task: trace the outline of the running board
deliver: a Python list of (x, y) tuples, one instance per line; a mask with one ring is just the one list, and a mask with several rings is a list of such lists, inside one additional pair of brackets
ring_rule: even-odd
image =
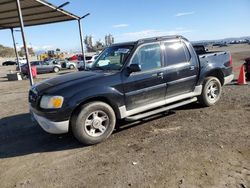
[(149, 111), (144, 113), (132, 116), (126, 117), (125, 120), (130, 121), (134, 121), (148, 117), (162, 112), (166, 111), (182, 106), (192, 103), (197, 101), (197, 97), (196, 97), (183, 101), (167, 106), (153, 110), (154, 111)]

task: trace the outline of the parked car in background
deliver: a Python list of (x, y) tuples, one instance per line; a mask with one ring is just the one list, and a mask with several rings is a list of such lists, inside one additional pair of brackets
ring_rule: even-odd
[(135, 121), (191, 103), (198, 102), (204, 106), (213, 106), (223, 97), (222, 92), (222, 87), (232, 81), (234, 77), (232, 73), (232, 59), (230, 54), (226, 52), (206, 52), (198, 56), (189, 41), (183, 37), (179, 36), (167, 36), (154, 38), (142, 39), (134, 42), (115, 44), (108, 47), (103, 51), (90, 69), (86, 71), (68, 74), (44, 81), (30, 89), (29, 94), (30, 111), (36, 120), (43, 129), (50, 133), (57, 134), (66, 133), (71, 130), (76, 138), (82, 143), (88, 145), (99, 143), (109, 137), (112, 133), (115, 127), (117, 119), (125, 119), (129, 121)]
[(77, 64), (77, 68), (79, 71), (83, 71), (85, 68), (85, 62), (83, 61), (78, 61)]
[(53, 60), (46, 61), (41, 64), (40, 63), (40, 67), (37, 67), (43, 72), (53, 72), (57, 73), (58, 72), (62, 69), (61, 65), (58, 61), (58, 60), (51, 59)]
[[(28, 71), (29, 73), (28, 68), (27, 62), (26, 64), (22, 65), (21, 67), (21, 71), (24, 75), (28, 75)], [(36, 67), (40, 65), (43, 61), (32, 61), (30, 62), (31, 66), (36, 66)], [(19, 71), (19, 67), (17, 65), (16, 70)]]
[[(24, 57), (18, 57), (18, 62), (19, 62), (21, 66), (27, 63), (27, 59)], [(17, 59), (14, 60), (17, 62)]]
[[(31, 66), (35, 66), (37, 70), (38, 75), (39, 74), (44, 73), (55, 72), (55, 73), (59, 72), (62, 68), (61, 69), (61, 64), (59, 63), (55, 60), (51, 60), (49, 61), (33, 61), (31, 62)], [(28, 65), (26, 64), (21, 66), (21, 72), (26, 75), (28, 74)]]
[(86, 65), (87, 67), (91, 67), (95, 61), (98, 57), (98, 55), (95, 55), (91, 56), (86, 56), (85, 60), (86, 58)]
[[(87, 56), (85, 57), (86, 61), (86, 68), (91, 68), (91, 67), (95, 61), (98, 57), (98, 55), (95, 55), (91, 56)], [(84, 65), (85, 65), (84, 61), (78, 61), (77, 67), (79, 71), (85, 70), (84, 69)]]
[(2, 63), (2, 66), (7, 66), (16, 65), (18, 64), (14, 61), (6, 61)]
[(62, 69), (73, 69), (77, 68), (77, 63), (72, 61), (64, 60), (58, 60), (58, 63), (61, 64)]

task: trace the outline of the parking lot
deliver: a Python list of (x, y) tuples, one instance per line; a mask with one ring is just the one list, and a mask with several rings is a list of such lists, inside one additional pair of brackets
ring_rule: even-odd
[[(0, 187), (58, 187), (62, 186), (69, 187), (110, 187), (155, 187), (160, 185), (164, 187), (237, 187), (242, 188), (250, 186), (250, 89), (249, 85), (240, 86), (233, 83), (223, 88), (223, 94), (219, 103), (215, 106), (208, 108), (203, 108), (198, 104), (189, 105), (140, 121), (131, 123), (125, 122), (119, 122), (118, 127), (112, 136), (106, 141), (95, 146), (83, 147), (75, 140), (71, 134), (65, 135), (51, 135), (46, 133), (37, 125), (30, 120), (27, 93), (29, 89), (29, 80), (10, 82), (6, 80), (6, 73), (10, 70), (14, 70), (15, 66), (9, 67), (0, 67), (0, 104), (1, 108), (0, 115)], [(233, 56), (236, 78), (239, 73), (239, 68), (245, 58), (250, 56), (250, 45), (235, 45), (218, 49), (230, 51)], [(45, 79), (70, 72), (69, 70), (63, 72), (39, 75), (35, 82), (39, 82)]]

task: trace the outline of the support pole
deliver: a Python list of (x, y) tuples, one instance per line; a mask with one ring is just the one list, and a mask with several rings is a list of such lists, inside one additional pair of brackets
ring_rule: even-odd
[(29, 61), (29, 57), (28, 48), (27, 48), (25, 36), (24, 31), (24, 25), (23, 20), (21, 7), (20, 2), (20, 0), (16, 0), (16, 2), (18, 13), (20, 25), (22, 37), (24, 49), (27, 62), (29, 74), (30, 85), (32, 86), (34, 82), (33, 83), (33, 78), (31, 70), (31, 66)]
[(14, 31), (12, 27), (11, 30), (11, 31), (13, 42), (15, 53), (18, 66), (20, 72), (21, 72), (21, 68), (18, 56), (17, 48), (16, 47), (16, 43), (14, 35)]
[(84, 64), (84, 70), (86, 70), (86, 61), (84, 51), (83, 41), (82, 30), (81, 23), (81, 19), (78, 19), (79, 32), (80, 36), (81, 48), (83, 58)]

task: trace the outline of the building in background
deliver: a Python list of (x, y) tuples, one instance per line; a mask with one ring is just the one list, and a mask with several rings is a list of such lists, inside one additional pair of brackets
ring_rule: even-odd
[(105, 36), (104, 40), (105, 42), (103, 43), (101, 39), (100, 39), (94, 43), (93, 41), (93, 37), (90, 35), (85, 37), (84, 42), (87, 52), (93, 52), (102, 51), (105, 47), (109, 46), (114, 43), (114, 37), (110, 34), (109, 34)]
[(114, 37), (110, 34), (108, 35), (106, 35), (105, 38), (105, 46), (109, 46), (114, 43)]

